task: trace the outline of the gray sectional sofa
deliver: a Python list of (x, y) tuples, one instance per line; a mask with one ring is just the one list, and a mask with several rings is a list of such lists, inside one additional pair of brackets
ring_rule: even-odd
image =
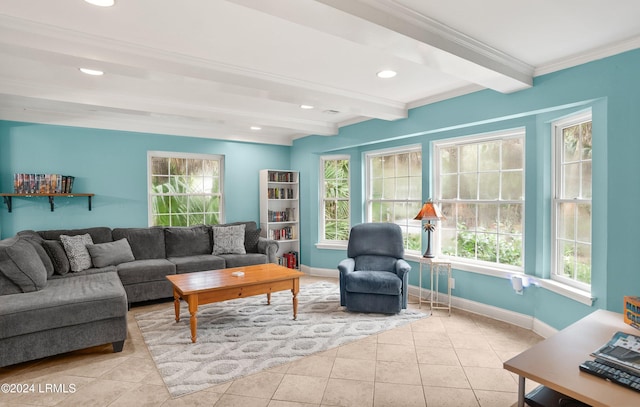
[[(115, 352), (121, 351), (127, 335), (126, 313), (130, 305), (137, 302), (172, 297), (172, 289), (166, 275), (275, 262), (278, 242), (262, 238), (255, 222), (240, 222), (226, 225), (182, 227), (116, 228), (100, 227), (66, 230), (23, 231), (11, 238), (0, 240), (0, 367), (92, 346), (112, 343)], [(71, 240), (84, 247), (80, 256), (68, 245)]]

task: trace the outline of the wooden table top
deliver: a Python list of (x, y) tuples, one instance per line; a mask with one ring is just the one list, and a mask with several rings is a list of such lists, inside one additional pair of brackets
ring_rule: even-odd
[(504, 363), (504, 368), (593, 406), (640, 406), (640, 393), (580, 371), (579, 364), (593, 358), (590, 354), (608, 342), (616, 331), (621, 331), (638, 335), (638, 330), (624, 323), (622, 314), (603, 310), (596, 311)]
[[(223, 269), (195, 272), (172, 275), (165, 276), (182, 294), (187, 295), (202, 292), (261, 283), (276, 281), (288, 280), (301, 277), (305, 274), (297, 270), (288, 268), (272, 263), (263, 264)], [(244, 276), (233, 276), (232, 272), (241, 271), (245, 273)]]

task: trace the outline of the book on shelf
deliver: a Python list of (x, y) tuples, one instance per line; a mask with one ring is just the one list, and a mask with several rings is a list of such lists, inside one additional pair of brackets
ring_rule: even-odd
[(267, 238), (271, 240), (292, 240), (297, 239), (296, 228), (293, 226), (286, 226), (279, 229), (269, 229)]
[(637, 374), (640, 374), (640, 336), (618, 331), (612, 337), (606, 344), (592, 353), (592, 356), (606, 360), (623, 368), (631, 370)]
[(272, 182), (294, 182), (293, 177), (293, 173), (288, 171), (284, 172), (275, 171), (273, 172), (269, 172), (269, 181)]
[(284, 222), (295, 221), (295, 208), (286, 208), (283, 210), (278, 211), (274, 210), (268, 210), (268, 216), (269, 222)]
[(284, 253), (283, 253), (281, 257), (278, 258), (278, 264), (285, 267), (293, 269), (298, 269), (299, 267), (299, 263), (298, 252), (296, 251), (292, 251)]
[(14, 173), (14, 179), (13, 183), (14, 187), (14, 193), (21, 194), (46, 194), (71, 193), (72, 191), (74, 177), (58, 174), (30, 173)]

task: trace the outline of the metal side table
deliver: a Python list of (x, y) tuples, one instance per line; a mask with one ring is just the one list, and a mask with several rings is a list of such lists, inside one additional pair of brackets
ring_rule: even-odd
[[(448, 311), (449, 315), (451, 314), (451, 262), (436, 258), (429, 258), (423, 257), (418, 261), (420, 262), (419, 285), (419, 308), (424, 303), (430, 303), (430, 310), (439, 309), (444, 309)], [(429, 300), (422, 298), (422, 284), (423, 266), (428, 265), (430, 272), (430, 286), (431, 294)], [(440, 300), (439, 283), (439, 279), (438, 277), (440, 273), (446, 273), (447, 279), (447, 301), (446, 303)], [(435, 275), (435, 288), (434, 285), (434, 273)]]

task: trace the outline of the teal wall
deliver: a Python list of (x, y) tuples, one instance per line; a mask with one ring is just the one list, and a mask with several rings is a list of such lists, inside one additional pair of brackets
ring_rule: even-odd
[[(548, 123), (568, 114), (587, 109), (592, 109), (594, 122), (593, 193), (593, 294), (597, 299), (592, 308), (542, 288), (528, 288), (522, 297), (513, 293), (508, 280), (454, 269), (456, 281), (454, 296), (532, 316), (559, 330), (599, 307), (621, 312), (623, 295), (640, 295), (640, 273), (635, 265), (637, 246), (635, 232), (640, 224), (640, 212), (635, 207), (640, 200), (640, 135), (640, 49), (536, 78), (532, 88), (512, 94), (502, 94), (487, 90), (412, 109), (407, 119), (391, 122), (372, 120), (342, 128), (335, 137), (311, 136), (299, 139), (290, 147), (161, 135), (9, 122), (0, 122), (0, 191), (12, 190), (12, 174), (16, 172), (64, 173), (78, 176), (74, 191), (96, 193), (93, 212), (86, 211), (86, 199), (58, 199), (55, 213), (50, 213), (46, 199), (15, 199), (13, 213), (0, 212), (0, 236), (7, 237), (22, 229), (47, 229), (105, 225), (112, 226), (147, 226), (146, 155), (149, 150), (225, 154), (226, 221), (258, 219), (258, 170), (266, 168), (299, 170), (301, 175), (301, 263), (312, 268), (333, 269), (346, 254), (343, 250), (316, 249), (318, 239), (319, 157), (324, 154), (347, 154), (351, 155), (352, 224), (361, 223), (364, 216), (363, 153), (377, 149), (419, 144), (423, 149), (423, 199), (431, 197), (430, 148), (433, 140), (521, 127), (526, 127), (525, 273), (538, 277), (549, 277), (549, 242), (551, 137)], [(417, 272), (411, 272), (411, 284), (418, 285)]]
[[(597, 298), (592, 308), (542, 288), (532, 287), (523, 296), (515, 295), (508, 280), (460, 270), (453, 271), (456, 282), (454, 296), (533, 316), (559, 330), (599, 307), (621, 312), (623, 295), (640, 295), (640, 273), (634, 265), (636, 240), (633, 233), (640, 221), (640, 211), (632, 209), (640, 198), (640, 138), (638, 134), (640, 126), (640, 49), (535, 78), (533, 88), (511, 94), (502, 94), (487, 90), (412, 109), (407, 119), (391, 122), (373, 120), (341, 128), (338, 136), (329, 138), (314, 136), (296, 140), (292, 149), (292, 167), (300, 171), (306, 194), (305, 204), (301, 205), (304, 230), (301, 251), (302, 263), (320, 268), (335, 268), (336, 262), (345, 257), (345, 251), (316, 248), (317, 239), (318, 187), (319, 157), (324, 154), (348, 153), (352, 159), (351, 183), (354, 193), (352, 211), (352, 223), (361, 223), (365, 215), (362, 205), (363, 190), (362, 155), (368, 151), (391, 147), (419, 144), (423, 146), (423, 199), (431, 198), (431, 141), (521, 127), (526, 127), (525, 273), (546, 279), (550, 272), (550, 247), (551, 145), (550, 122), (585, 109), (592, 109), (594, 154), (593, 159), (593, 281), (592, 294)], [(417, 273), (411, 273), (411, 283), (417, 285)], [(415, 271), (420, 267), (413, 263)]]
[(12, 178), (14, 173), (62, 173), (76, 176), (74, 192), (95, 192), (92, 211), (88, 211), (86, 198), (56, 198), (55, 211), (51, 212), (46, 198), (13, 199), (13, 213), (8, 213), (4, 204), (0, 209), (0, 232), (2, 237), (8, 237), (23, 229), (48, 229), (96, 226), (129, 227), (148, 225), (147, 202), (147, 151), (168, 151), (192, 153), (221, 154), (225, 155), (225, 205), (226, 221), (252, 220), (259, 221), (259, 170), (264, 168), (285, 169), (290, 167), (290, 147), (162, 135), (0, 121), (0, 191), (13, 191)]

